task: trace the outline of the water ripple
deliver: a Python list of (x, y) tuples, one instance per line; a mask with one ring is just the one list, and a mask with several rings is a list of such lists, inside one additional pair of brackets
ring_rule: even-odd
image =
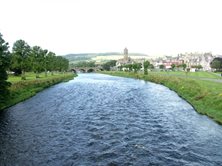
[(106, 165), (110, 166), (121, 165), (198, 165), (222, 165), (222, 127), (218, 125), (205, 116), (197, 114), (189, 104), (183, 100), (175, 93), (163, 86), (138, 80), (108, 76), (99, 74), (83, 74), (74, 80), (51, 87), (31, 98), (5, 111), (0, 113), (0, 165), (59, 165)]

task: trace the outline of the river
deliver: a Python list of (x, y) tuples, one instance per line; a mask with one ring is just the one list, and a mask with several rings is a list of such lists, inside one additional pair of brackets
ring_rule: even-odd
[(0, 165), (48, 165), (52, 166), (71, 165), (176, 165), (188, 165), (192, 166), (205, 165), (209, 166), (214, 165), (222, 165), (222, 127), (207, 117), (196, 113), (192, 106), (182, 99), (174, 92), (163, 86), (140, 80), (110, 76), (101, 74), (79, 74), (79, 76), (73, 80), (53, 86), (39, 93), (35, 96), (0, 113)]

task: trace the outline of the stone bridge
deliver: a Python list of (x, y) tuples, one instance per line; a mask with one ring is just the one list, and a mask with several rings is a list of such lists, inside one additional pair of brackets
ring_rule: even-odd
[(75, 72), (76, 73), (88, 73), (92, 72), (101, 71), (102, 69), (103, 68), (99, 66), (97, 67), (76, 67), (71, 69), (71, 71)]

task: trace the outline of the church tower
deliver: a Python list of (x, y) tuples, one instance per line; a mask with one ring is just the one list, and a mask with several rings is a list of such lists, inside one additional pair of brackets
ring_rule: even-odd
[(127, 60), (128, 60), (128, 49), (126, 47), (124, 50), (124, 59)]

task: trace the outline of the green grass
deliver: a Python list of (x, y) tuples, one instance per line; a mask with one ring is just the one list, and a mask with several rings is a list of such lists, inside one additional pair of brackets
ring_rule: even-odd
[(195, 110), (201, 114), (207, 115), (215, 121), (221, 124), (222, 124), (222, 83), (219, 83), (210, 81), (198, 80), (199, 79), (186, 78), (174, 76), (169, 77), (164, 75), (149, 73), (149, 75), (137, 74), (129, 72), (103, 72), (104, 74), (108, 74), (118, 76), (135, 78), (153, 82), (156, 83), (161, 84), (167, 87), (176, 92), (180, 96), (190, 103), (195, 109)]
[(42, 75), (41, 76), (40, 78), (36, 79), (34, 74), (32, 73), (28, 73), (27, 76), (27, 80), (23, 80), (22, 82), (20, 77), (10, 76), (8, 80), (12, 83), (11, 87), (9, 88), (10, 92), (10, 96), (6, 103), (0, 107), (0, 110), (4, 109), (16, 104), (29, 98), (33, 96), (37, 93), (41, 91), (46, 88), (61, 82), (67, 81), (73, 79), (74, 76), (76, 76), (72, 73), (58, 74), (54, 74), (56, 75), (46, 77)]
[(187, 73), (182, 71), (167, 71), (169, 72), (164, 71), (160, 72), (154, 72), (156, 71), (150, 73), (157, 74), (169, 75), (182, 76), (187, 76), (203, 78), (210, 78), (217, 79), (221, 79), (221, 76), (220, 76), (215, 73), (211, 72), (205, 72), (201, 71), (195, 72), (191, 72)]
[[(40, 73), (39, 76), (41, 78), (36, 79), (36, 74), (32, 72), (27, 72), (26, 75), (26, 79), (25, 81), (35, 80), (39, 80), (51, 78), (53, 77), (54, 78), (59, 77), (63, 74), (62, 73), (58, 73), (58, 72), (53, 74), (52, 76), (49, 72), (47, 75), (47, 77), (45, 77), (45, 73)], [(22, 81), (21, 78), (21, 76), (19, 76), (9, 75), (8, 80), (8, 82), (14, 83)]]

